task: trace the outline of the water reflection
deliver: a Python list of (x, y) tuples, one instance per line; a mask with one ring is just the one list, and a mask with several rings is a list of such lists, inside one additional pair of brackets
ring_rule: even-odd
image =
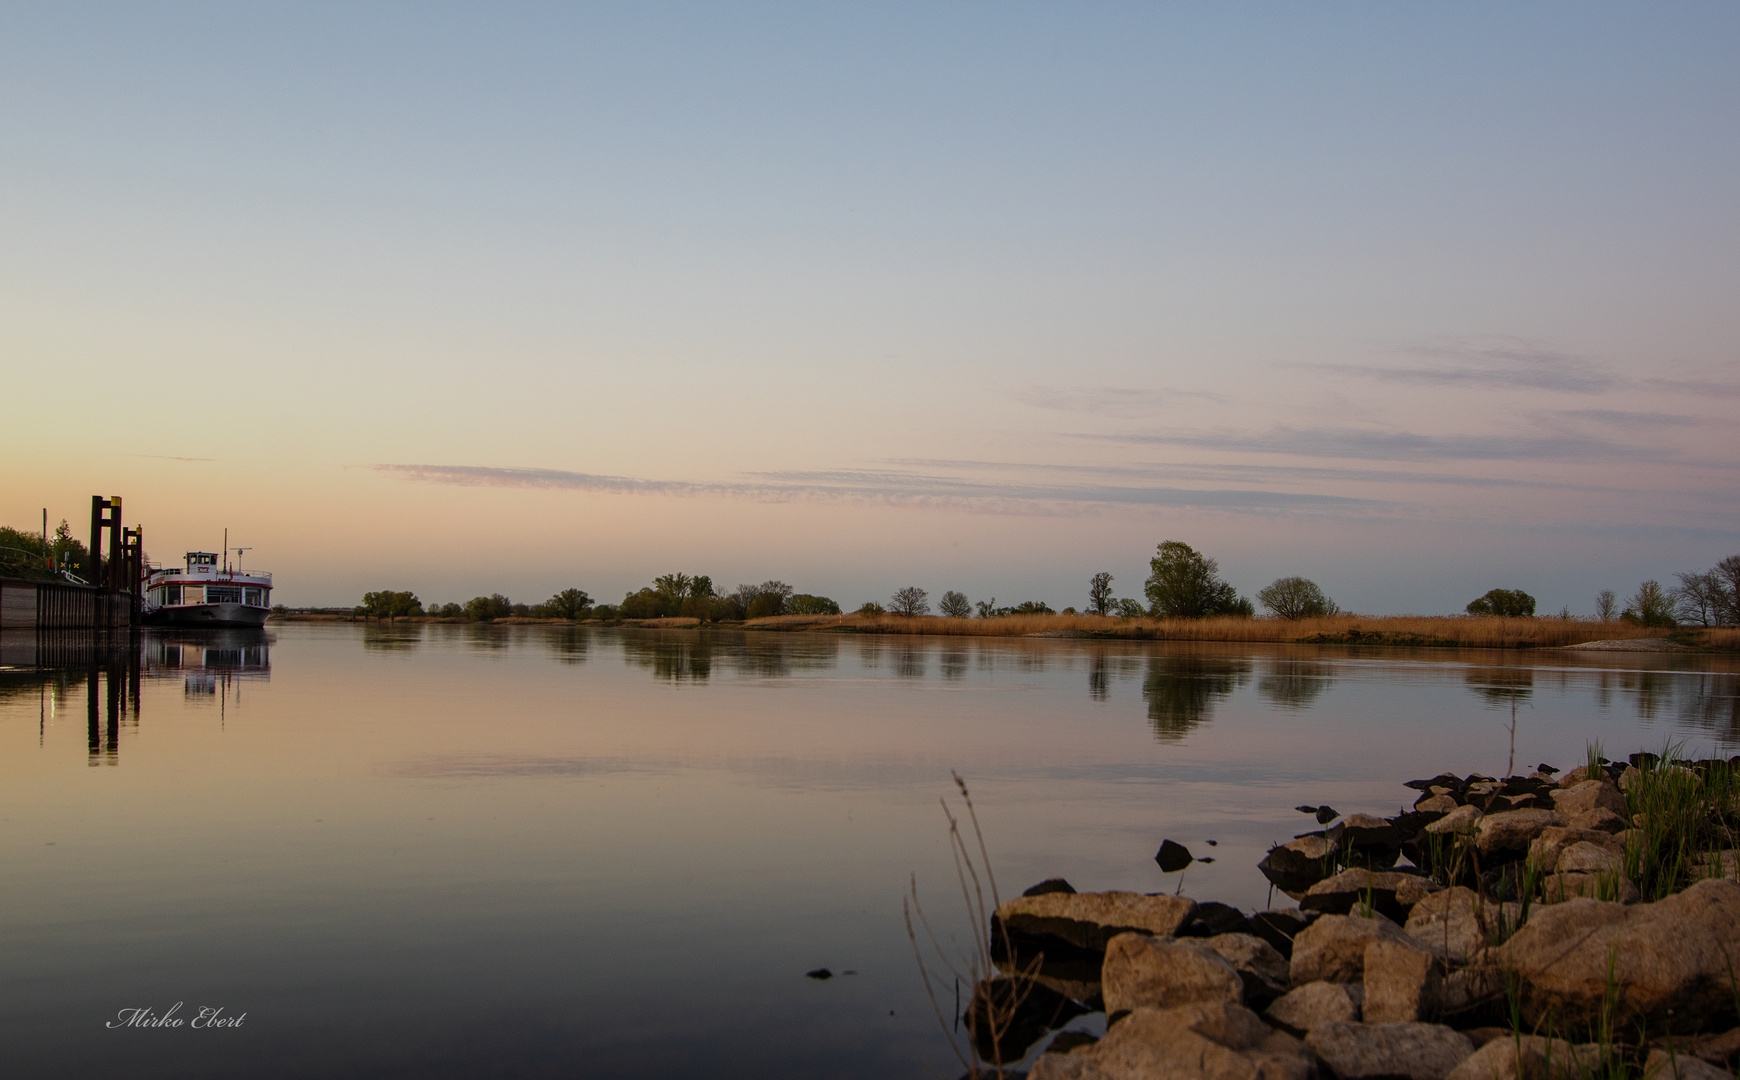
[(1309, 709), (1334, 681), (1334, 668), (1331, 664), (1289, 659), (1277, 659), (1269, 663), (1257, 683), (1257, 692), (1273, 704), (1286, 709)]
[(1209, 656), (1156, 654), (1150, 657), (1142, 691), (1147, 707), (1148, 717), (1156, 738), (1165, 741), (1179, 740), (1200, 724), (1212, 718), (1212, 709), (1248, 681), (1253, 665), (1248, 661)]
[(1534, 669), (1506, 667), (1502, 668), (1474, 668), (1464, 673), (1464, 681), (1469, 688), (1482, 698), (1488, 708), (1510, 708), (1526, 701), (1533, 696), (1535, 677)]

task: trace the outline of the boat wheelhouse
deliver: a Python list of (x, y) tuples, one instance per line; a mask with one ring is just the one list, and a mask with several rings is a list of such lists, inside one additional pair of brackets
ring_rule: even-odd
[(262, 572), (245, 572), (219, 565), (219, 555), (207, 552), (188, 552), (182, 569), (153, 569), (146, 576), (142, 618), (148, 625), (261, 627), (269, 614), (272, 574)]

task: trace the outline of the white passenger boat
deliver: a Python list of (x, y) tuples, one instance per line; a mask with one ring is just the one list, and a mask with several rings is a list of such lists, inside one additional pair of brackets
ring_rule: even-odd
[(233, 570), (219, 565), (219, 555), (207, 552), (187, 552), (184, 569), (153, 569), (147, 573), (141, 617), (146, 624), (197, 627), (257, 627), (263, 625), (269, 612), (272, 575), (265, 572)]

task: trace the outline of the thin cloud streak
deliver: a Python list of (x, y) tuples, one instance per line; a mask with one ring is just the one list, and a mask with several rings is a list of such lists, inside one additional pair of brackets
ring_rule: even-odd
[(1430, 461), (1441, 460), (1486, 461), (1573, 461), (1624, 457), (1629, 460), (1658, 462), (1677, 459), (1658, 450), (1580, 436), (1458, 435), (1437, 436), (1406, 432), (1383, 432), (1326, 428), (1307, 429), (1275, 428), (1263, 433), (1232, 433), (1127, 434), (1071, 433), (1067, 437), (1124, 444), (1180, 446), (1248, 453), (1277, 454), (1309, 458)]
[(1287, 365), (1301, 369), (1366, 378), (1386, 382), (1441, 387), (1537, 389), (1564, 393), (1597, 394), (1616, 388), (1622, 382), (1596, 361), (1523, 342), (1503, 340), (1489, 344), (1455, 343), (1416, 344), (1403, 351), (1441, 362), (1435, 366), (1417, 367), (1346, 364), (1306, 363)]
[(1121, 387), (1062, 388), (1034, 385), (1015, 392), (1010, 396), (1016, 401), (1034, 407), (1064, 412), (1089, 414), (1121, 419), (1138, 419), (1154, 415), (1170, 405), (1184, 399), (1224, 403), (1227, 399), (1224, 395), (1202, 391), (1161, 390)]
[(460, 486), (584, 491), (593, 493), (740, 497), (766, 501), (829, 500), (924, 506), (948, 506), (992, 512), (1036, 512), (1048, 504), (1186, 507), (1241, 511), (1318, 510), (1356, 511), (1385, 505), (1382, 501), (1330, 495), (1249, 490), (1203, 490), (1183, 488), (1104, 485), (1052, 485), (983, 483), (954, 477), (850, 470), (772, 472), (751, 474), (760, 479), (748, 482), (661, 481), (548, 469), (447, 465), (375, 464), (368, 468), (410, 481)]

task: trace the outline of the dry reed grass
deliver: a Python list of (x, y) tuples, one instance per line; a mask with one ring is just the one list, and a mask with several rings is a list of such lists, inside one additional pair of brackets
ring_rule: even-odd
[[(870, 616), (851, 614), (835, 616), (780, 616), (753, 620), (744, 625), (750, 629), (866, 632), (921, 635), (1015, 637), (1039, 634), (1062, 636), (1079, 634), (1152, 640), (1283, 643), (1304, 642), (1505, 648), (1547, 648), (1595, 641), (1667, 637), (1668, 631), (1622, 623), (1556, 619), (1459, 616), (1374, 616), (1344, 615), (1290, 621), (1266, 618), (1216, 618), (1197, 620), (1123, 619), (1085, 614), (1027, 615), (983, 619), (973, 618)], [(1740, 629), (1688, 630), (1684, 636), (1694, 644), (1725, 651), (1740, 649)]]

